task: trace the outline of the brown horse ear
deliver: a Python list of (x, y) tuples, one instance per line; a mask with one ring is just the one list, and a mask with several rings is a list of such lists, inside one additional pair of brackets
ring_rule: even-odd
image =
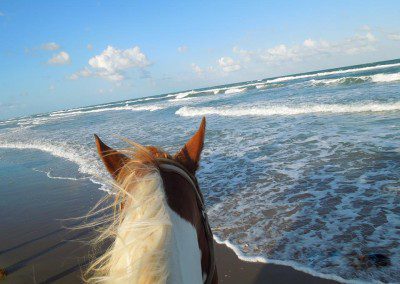
[(178, 162), (185, 166), (188, 171), (194, 174), (198, 168), (201, 154), (203, 148), (205, 135), (206, 120), (203, 116), (200, 126), (198, 130), (194, 135), (185, 145), (179, 152), (175, 154), (174, 159)]
[(128, 162), (129, 158), (123, 154), (109, 147), (101, 141), (99, 137), (95, 134), (94, 135), (95, 139), (98, 153), (110, 174), (112, 175), (114, 179), (116, 179), (120, 171), (124, 165)]

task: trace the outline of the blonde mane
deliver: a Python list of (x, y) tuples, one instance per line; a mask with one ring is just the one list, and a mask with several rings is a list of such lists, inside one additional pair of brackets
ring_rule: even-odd
[(169, 273), (168, 268), (168, 244), (170, 240), (172, 224), (165, 195), (163, 183), (158, 167), (151, 152), (144, 147), (127, 140), (135, 148), (123, 151), (129, 154), (129, 161), (124, 165), (119, 174), (115, 186), (117, 191), (113, 215), (99, 218), (95, 222), (99, 224), (107, 224), (102, 228), (100, 236), (93, 242), (97, 244), (103, 244), (111, 240), (115, 240), (105, 253), (91, 263), (86, 272), (86, 281), (92, 283), (135, 283), (139, 284), (160, 283), (165, 283)]

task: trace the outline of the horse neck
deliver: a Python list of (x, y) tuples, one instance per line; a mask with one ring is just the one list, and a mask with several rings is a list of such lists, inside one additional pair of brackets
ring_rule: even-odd
[(157, 172), (144, 177), (142, 181), (136, 182), (134, 188), (129, 191), (130, 197), (122, 211), (121, 222), (117, 230), (117, 237), (111, 251), (109, 261), (110, 265), (109, 272), (106, 282), (113, 283), (119, 282), (124, 283), (203, 283), (201, 269), (201, 254), (198, 243), (196, 230), (192, 224), (179, 216), (176, 212), (169, 207), (161, 176)]

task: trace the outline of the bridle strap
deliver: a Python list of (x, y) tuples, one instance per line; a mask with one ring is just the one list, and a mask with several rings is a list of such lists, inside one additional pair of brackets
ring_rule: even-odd
[(204, 199), (199, 187), (196, 177), (192, 174), (185, 168), (179, 163), (170, 159), (158, 158), (157, 161), (160, 168), (166, 171), (170, 172), (174, 172), (185, 178), (193, 187), (195, 191), (196, 199), (198, 206), (201, 210), (202, 220), (209, 248), (210, 260), (210, 265), (208, 274), (204, 284), (211, 284), (212, 282), (215, 271), (214, 245), (213, 235), (208, 221), (208, 217), (205, 208)]

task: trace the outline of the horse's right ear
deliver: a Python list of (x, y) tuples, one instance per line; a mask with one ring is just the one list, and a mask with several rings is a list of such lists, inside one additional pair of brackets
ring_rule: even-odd
[(99, 137), (95, 134), (94, 135), (95, 139), (98, 153), (107, 169), (109, 172), (113, 177), (115, 179), (117, 178), (120, 171), (124, 165), (128, 162), (129, 158), (123, 154), (109, 147), (101, 141)]

